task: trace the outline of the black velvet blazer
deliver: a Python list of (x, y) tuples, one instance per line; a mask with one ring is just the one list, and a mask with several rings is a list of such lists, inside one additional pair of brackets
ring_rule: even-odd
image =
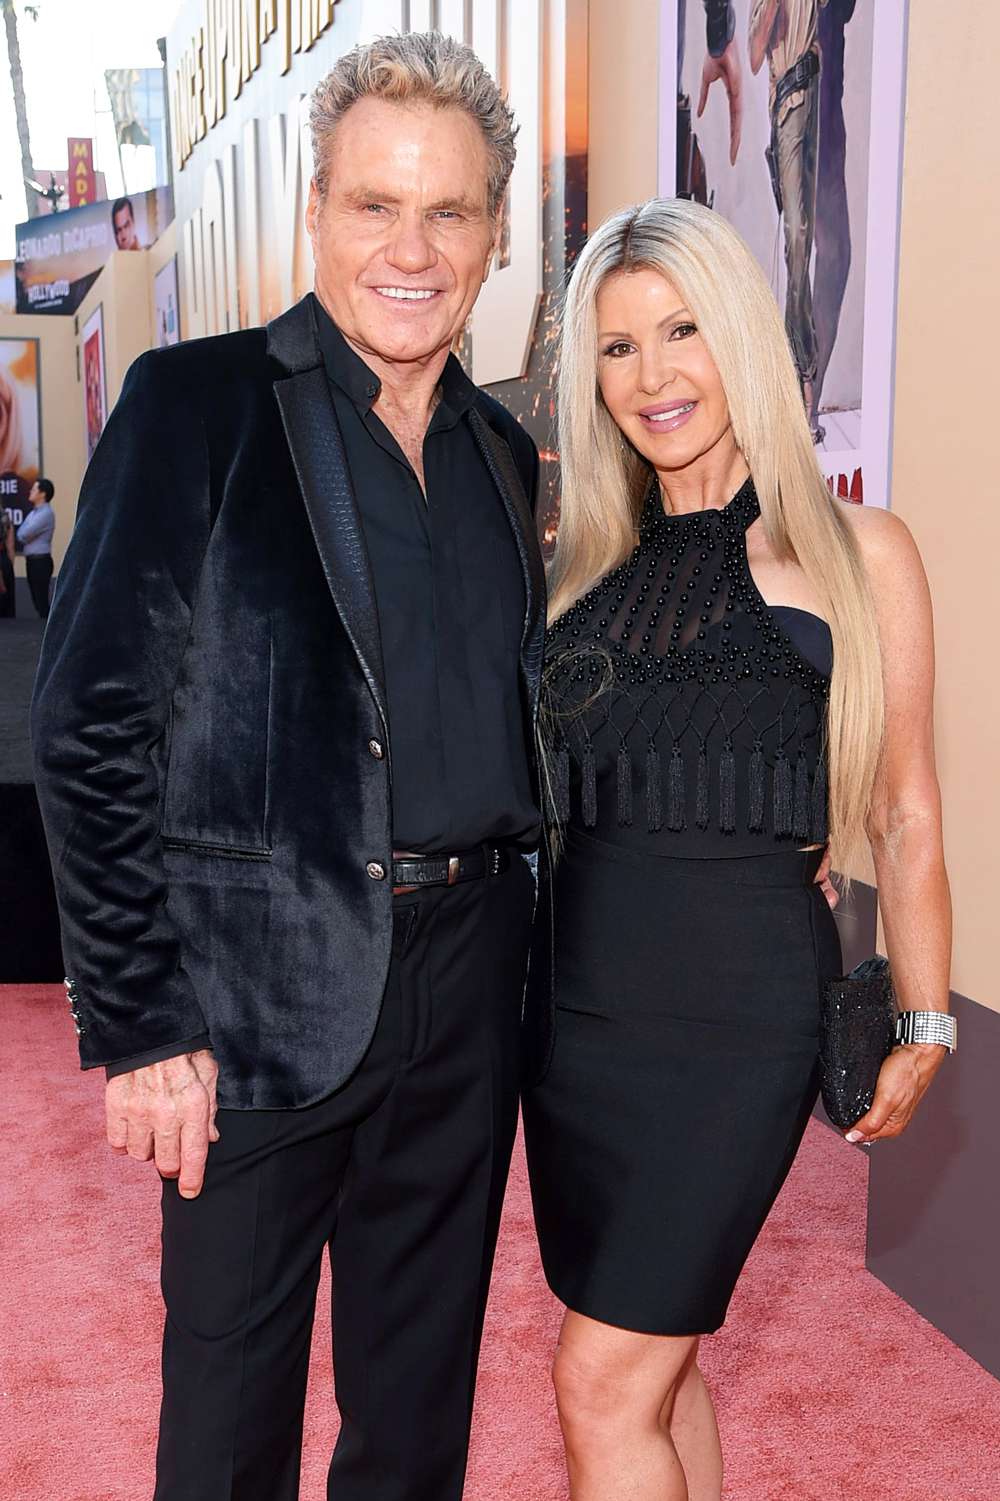
[[(77, 520), (46, 632), (31, 715), (37, 782), (59, 900), (67, 972), (76, 982), (82, 1066), (92, 1068), (208, 1032), (220, 1067), (220, 1103), (231, 1108), (298, 1108), (323, 1098), (351, 1074), (373, 1033), (389, 964), (392, 882), (371, 880), (365, 865), (390, 862), (390, 757), (373, 758), (368, 741), (388, 742), (378, 621), (364, 542), (308, 298), (266, 327), (152, 351), (134, 363), (84, 481)], [(537, 715), (544, 630), (544, 577), (533, 517), (538, 461), (533, 442), (499, 404), (482, 393), (469, 421), (506, 508), (522, 561), (527, 599), (520, 664), (529, 722)]]

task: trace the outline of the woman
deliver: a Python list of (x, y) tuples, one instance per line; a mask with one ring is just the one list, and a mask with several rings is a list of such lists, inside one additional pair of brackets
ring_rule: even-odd
[[(544, 1039), (538, 1080), (525, 1097), (527, 1147), (543, 1262), (551, 1287), (568, 1306), (553, 1370), (574, 1501), (719, 1501), (722, 1463), (712, 1403), (697, 1366), (698, 1337), (720, 1327), (738, 1275), (791, 1164), (816, 1097), (819, 986), (842, 971), (835, 924), (815, 879), (828, 838), (841, 870), (869, 837), (896, 984), (904, 1009), (947, 1010), (950, 928), (933, 752), (931, 611), (922, 566), (908, 531), (894, 515), (833, 500), (820, 474), (779, 310), (754, 259), (725, 219), (691, 202), (655, 200), (605, 222), (581, 254), (567, 295), (560, 374), (563, 511), (549, 584), (547, 764), (557, 848), (555, 870), (554, 1034)], [(847, 1137), (867, 1144), (901, 1132), (945, 1054), (941, 1045), (900, 1046), (882, 1068), (876, 1104)]]

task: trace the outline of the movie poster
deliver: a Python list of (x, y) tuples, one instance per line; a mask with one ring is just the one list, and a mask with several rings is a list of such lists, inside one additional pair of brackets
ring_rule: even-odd
[(543, 72), (541, 138), (542, 164), (542, 292), (523, 377), (487, 384), (487, 388), (527, 429), (538, 447), (541, 464), (536, 520), (547, 552), (554, 546), (559, 508), (559, 457), (556, 445), (555, 393), (558, 322), (562, 297), (576, 258), (586, 241), (588, 229), (588, 143), (587, 0), (567, 0), (544, 6), (545, 46), (542, 53), (550, 64)]
[(29, 513), (28, 495), (40, 473), (42, 460), (39, 364), (39, 339), (0, 337), (0, 506), (8, 512), (15, 527), (19, 527)]
[(0, 313), (7, 314), (14, 314), (16, 310), (16, 288), (14, 264), (13, 260), (0, 260)]
[(768, 276), (785, 320), (821, 468), (837, 493), (853, 500), (888, 505), (890, 488), (892, 391), (906, 23), (906, 0), (763, 0), (734, 0), (729, 4), (690, 0), (663, 0), (662, 22), (660, 191), (704, 202), (727, 217), (744, 237)]
[(177, 259), (175, 255), (154, 276), (155, 329), (156, 347), (160, 348), (178, 343), (180, 339), (178, 301)]
[(107, 419), (107, 404), (105, 358), (103, 330), (103, 305), (99, 304), (84, 325), (81, 341), (81, 362), (85, 400), (85, 413), (88, 461), (93, 456)]
[(173, 219), (173, 197), (170, 188), (159, 188), (38, 218), (16, 226), (17, 313), (70, 314), (75, 312), (113, 251), (139, 251), (152, 245)]

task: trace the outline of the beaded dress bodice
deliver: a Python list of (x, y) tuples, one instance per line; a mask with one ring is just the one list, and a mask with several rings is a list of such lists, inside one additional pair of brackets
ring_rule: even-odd
[(704, 857), (766, 853), (768, 848), (805, 846), (826, 840), (826, 774), (823, 751), (829, 678), (801, 654), (755, 586), (747, 561), (746, 532), (761, 511), (750, 479), (725, 508), (667, 516), (655, 482), (643, 509), (637, 545), (628, 559), (554, 622), (547, 632), (544, 725), (550, 786), (550, 817), (610, 842), (655, 854)]

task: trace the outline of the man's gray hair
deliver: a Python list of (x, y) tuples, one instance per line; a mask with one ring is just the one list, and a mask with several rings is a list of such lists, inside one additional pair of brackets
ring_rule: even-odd
[(343, 116), (360, 99), (372, 97), (403, 105), (428, 104), (436, 108), (462, 108), (480, 127), (489, 154), (488, 203), (491, 215), (497, 216), (514, 166), (516, 127), (512, 112), (496, 84), (474, 52), (465, 45), (436, 31), (383, 37), (346, 53), (315, 89), (311, 98), (310, 117), (316, 187), (321, 198), (327, 194), (331, 137)]

